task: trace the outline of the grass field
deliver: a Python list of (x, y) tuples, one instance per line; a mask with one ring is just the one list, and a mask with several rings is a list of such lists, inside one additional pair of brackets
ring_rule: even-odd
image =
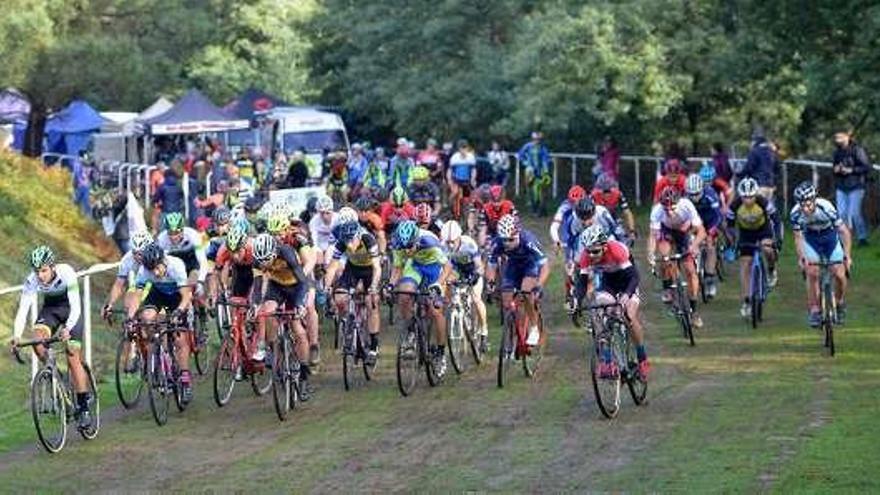
[[(551, 333), (549, 352), (534, 380), (517, 375), (512, 386), (499, 391), (495, 386), (494, 361), (432, 389), (422, 380), (412, 397), (400, 398), (395, 385), (391, 331), (386, 331), (378, 378), (359, 390), (343, 391), (339, 358), (326, 348), (315, 397), (284, 423), (277, 422), (269, 398), (255, 398), (248, 387), (238, 386), (230, 405), (220, 410), (213, 403), (208, 379), (197, 383), (195, 403), (183, 414), (172, 413), (168, 426), (157, 428), (144, 405), (133, 411), (120, 411), (112, 391), (111, 369), (103, 368), (105, 424), (98, 439), (87, 443), (75, 438), (60, 455), (50, 456), (37, 449), (33, 432), (18, 404), (3, 400), (5, 418), (17, 417), (14, 428), (5, 419), (0, 444), (0, 482), (6, 491), (100, 491), (421, 492), (505, 491), (510, 492), (623, 491), (632, 492), (876, 492), (880, 487), (874, 475), (880, 467), (880, 431), (873, 418), (880, 405), (880, 337), (877, 333), (879, 295), (873, 285), (880, 263), (876, 248), (857, 251), (847, 328), (838, 333), (838, 356), (824, 357), (819, 334), (805, 327), (801, 276), (795, 271), (790, 244), (783, 255), (780, 288), (771, 295), (764, 325), (754, 331), (737, 316), (737, 283), (724, 283), (718, 300), (700, 309), (706, 322), (695, 347), (688, 347), (658, 301), (654, 280), (644, 275), (645, 317), (653, 367), (647, 405), (639, 408), (626, 401), (617, 420), (603, 420), (592, 398), (585, 358), (586, 337), (569, 323), (561, 310), (561, 279), (557, 262), (544, 308)], [(27, 370), (2, 365), (6, 386), (24, 390)], [(497, 348), (497, 322), (492, 327), (493, 348)], [(542, 235), (547, 227), (530, 221)], [(101, 358), (110, 360), (105, 346)]]

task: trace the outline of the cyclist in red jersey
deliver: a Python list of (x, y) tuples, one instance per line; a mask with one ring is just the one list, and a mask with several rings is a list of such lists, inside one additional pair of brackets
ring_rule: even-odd
[(595, 186), (591, 191), (590, 195), (596, 205), (604, 206), (612, 215), (618, 221), (622, 220), (630, 239), (636, 239), (635, 220), (627, 200), (619, 188), (617, 183), (613, 178), (606, 174), (602, 174), (597, 178)]
[(678, 190), (680, 195), (684, 196), (686, 183), (685, 169), (683, 165), (678, 159), (672, 158), (667, 161), (664, 174), (657, 181), (654, 188), (653, 197), (653, 201), (655, 204), (659, 202), (661, 193), (666, 187), (671, 186)]
[(386, 230), (386, 234), (390, 235), (394, 230), (400, 221), (413, 219), (415, 213), (414, 206), (408, 201), (408, 197), (404, 189), (400, 186), (396, 186), (391, 192), (389, 200), (383, 203), (380, 208), (380, 216)]
[(483, 206), (482, 211), (482, 223), (478, 239), (479, 246), (485, 246), (496, 233), (498, 221), (504, 216), (509, 214), (517, 216), (516, 208), (512, 201), (504, 198), (504, 188), (500, 185), (494, 185), (489, 188), (490, 201), (486, 202)]

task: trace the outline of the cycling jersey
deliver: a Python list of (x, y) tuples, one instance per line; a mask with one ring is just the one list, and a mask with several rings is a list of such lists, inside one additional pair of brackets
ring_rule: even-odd
[[(69, 264), (57, 264), (54, 268), (54, 277), (49, 283), (43, 284), (35, 272), (31, 272), (26, 278), (23, 286), (19, 305), (14, 322), (13, 337), (19, 339), (25, 327), (28, 315), (33, 307), (37, 306), (39, 294), (43, 294), (43, 308), (38, 315), (37, 323), (46, 325), (54, 330), (63, 322), (65, 328), (76, 330), (80, 326), (81, 304), (77, 277), (74, 269)], [(71, 335), (78, 340), (79, 336)]]
[(573, 206), (567, 199), (558, 207), (556, 212), (553, 217), (550, 229), (550, 234), (551, 238), (554, 243), (563, 243), (567, 242), (567, 233), (563, 232), (564, 239), (560, 237), (560, 229), (563, 223), (567, 220), (568, 216), (573, 215)]
[(620, 189), (616, 188), (612, 188), (609, 192), (604, 192), (598, 189), (593, 189), (590, 194), (594, 204), (603, 206), (616, 217), (620, 212), (629, 209), (629, 205), (627, 200)]
[(452, 179), (457, 183), (470, 183), (472, 172), (476, 164), (476, 159), (473, 154), (457, 152), (451, 157), (449, 166)]
[(149, 284), (150, 292), (154, 291), (166, 295), (171, 295), (178, 294), (180, 289), (188, 285), (187, 272), (184, 262), (180, 259), (174, 256), (166, 255), (164, 262), (166, 268), (165, 273), (161, 278), (143, 266), (139, 269), (136, 284), (137, 289), (144, 290)]
[(218, 269), (222, 268), (227, 264), (231, 264), (232, 268), (243, 267), (250, 267), (254, 266), (253, 247), (252, 239), (248, 239), (243, 246), (236, 252), (232, 252), (224, 245), (219, 248), (214, 266)]
[(486, 224), (489, 235), (494, 236), (496, 231), (497, 223), (503, 216), (510, 214), (516, 214), (516, 209), (514, 204), (509, 200), (503, 200), (499, 202), (489, 202), (483, 205), (482, 211)]
[(460, 238), (460, 243), (458, 247), (455, 251), (450, 251), (446, 249), (447, 256), (451, 261), (454, 268), (461, 276), (469, 275), (477, 272), (477, 262), (481, 259), (481, 254), (478, 246), (475, 240), (471, 237), (463, 234)]
[(727, 214), (728, 219), (740, 230), (753, 231), (762, 231), (770, 228), (771, 222), (771, 217), (775, 212), (775, 208), (772, 203), (767, 201), (767, 199), (760, 195), (755, 197), (755, 201), (750, 204), (745, 203), (740, 196), (734, 199)]
[(807, 214), (798, 203), (791, 211), (790, 218), (793, 232), (802, 232), (805, 243), (805, 257), (811, 262), (818, 262), (820, 255), (825, 257), (834, 262), (843, 261), (843, 252), (838, 231), (843, 222), (835, 208), (830, 202), (823, 198), (816, 198), (814, 209), (811, 214)]
[(381, 166), (376, 162), (371, 162), (368, 166), (362, 178), (362, 184), (368, 188), (384, 188), (386, 184), (386, 179), (385, 174)]
[(723, 219), (721, 211), (721, 202), (716, 191), (707, 185), (704, 189), (699, 199), (695, 201), (691, 199), (703, 223), (707, 230), (716, 228), (722, 223)]
[(325, 223), (321, 213), (317, 214), (310, 219), (308, 227), (315, 246), (322, 251), (326, 250), (335, 240), (332, 233), (332, 229), (335, 225), (337, 216), (336, 212), (331, 212), (331, 219), (329, 223)]
[(664, 229), (684, 233), (688, 232), (694, 227), (698, 227), (703, 225), (699, 214), (691, 201), (686, 198), (681, 198), (672, 211), (667, 211), (662, 204), (655, 204), (652, 208), (650, 216), (650, 229), (656, 233)]
[(374, 259), (379, 256), (377, 241), (371, 233), (364, 231), (360, 235), (360, 241), (358, 247), (353, 251), (349, 248), (348, 244), (338, 241), (333, 245), (332, 256), (332, 260), (341, 261), (344, 255), (347, 260), (347, 264), (362, 267), (371, 267)]
[(183, 230), (183, 236), (179, 242), (173, 243), (167, 231), (163, 231), (155, 241), (165, 252), (168, 255), (174, 256), (184, 262), (187, 273), (198, 269), (198, 281), (204, 281), (208, 270), (208, 265), (204, 250), (202, 247), (202, 236), (194, 229), (186, 227)]
[(287, 287), (302, 284), (306, 279), (299, 262), (297, 256), (292, 247), (282, 244), (276, 248), (277, 256), (270, 262), (258, 265), (261, 272), (269, 278), (270, 282)]
[(435, 183), (428, 181), (430, 182), (419, 183), (413, 182), (409, 187), (408, 195), (411, 203), (416, 204), (425, 203), (432, 204), (438, 200), (440, 196), (440, 192), (438, 187)]
[(609, 241), (601, 258), (594, 262), (587, 252), (584, 252), (580, 259), (579, 264), (581, 274), (585, 275), (593, 271), (601, 273), (601, 289), (614, 295), (626, 294), (631, 296), (637, 293), (639, 284), (638, 272), (632, 261), (630, 252), (626, 245), (614, 240)]
[(393, 263), (395, 268), (402, 268), (402, 274), (400, 282), (408, 281), (420, 287), (432, 285), (439, 280), (443, 267), (448, 261), (437, 236), (428, 231), (421, 229), (415, 244), (415, 251), (411, 254), (403, 250), (396, 248), (393, 254)]
[(380, 208), (380, 215), (387, 231), (391, 231), (396, 226), (398, 222), (405, 220), (409, 220), (414, 218), (415, 210), (414, 206), (410, 203), (406, 203), (400, 208), (396, 207), (389, 201), (382, 204)]
[(508, 290), (520, 288), (524, 278), (538, 278), (541, 269), (547, 262), (547, 258), (543, 251), (539, 242), (534, 234), (524, 228), (520, 233), (520, 241), (516, 247), (508, 249), (500, 238), (495, 238), (491, 245), (487, 260), (490, 267), (497, 266), (498, 260), (503, 254), (506, 258), (501, 286), (502, 290)]
[(119, 279), (128, 280), (130, 289), (134, 287), (135, 277), (140, 267), (140, 263), (135, 258), (133, 251), (129, 251), (122, 257), (117, 273), (117, 278)]
[(681, 195), (685, 195), (686, 185), (686, 176), (680, 173), (673, 182), (669, 176), (662, 176), (656, 182), (653, 194), (653, 202), (655, 203), (659, 202), (662, 191), (668, 187), (671, 186), (678, 190)]
[(410, 182), (409, 174), (414, 165), (414, 161), (410, 158), (402, 158), (396, 155), (391, 160), (390, 164), (391, 172), (391, 180), (395, 185), (407, 188)]
[(369, 211), (362, 214), (360, 221), (360, 223), (364, 228), (375, 236), (380, 232), (384, 231), (385, 225), (380, 215), (373, 211)]

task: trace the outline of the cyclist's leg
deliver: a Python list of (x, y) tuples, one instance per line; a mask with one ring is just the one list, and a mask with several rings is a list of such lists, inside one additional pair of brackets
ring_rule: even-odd
[[(524, 308), (529, 321), (529, 326), (535, 326), (538, 320), (537, 307), (537, 295), (533, 294), (528, 294), (530, 295), (524, 299)], [(534, 288), (539, 286), (537, 277), (530, 274), (522, 278), (520, 287), (522, 291), (530, 293)]]
[(705, 273), (707, 277), (713, 277), (716, 275), (717, 267), (717, 249), (716, 251), (717, 238), (719, 234), (717, 227), (716, 228), (712, 228), (707, 232), (706, 243)]
[(477, 327), (476, 329), (481, 336), (488, 336), (488, 329), (487, 312), (485, 304), (482, 298), (483, 288), (484, 283), (482, 277), (478, 277), (477, 282), (472, 287), (472, 300), (477, 319)]
[[(400, 278), (397, 283), (397, 290), (403, 292), (416, 292), (422, 281), (422, 276), (415, 268), (412, 260), (407, 260)], [(400, 312), (401, 318), (402, 325), (408, 325), (414, 314), (414, 305), (415, 297), (407, 294), (397, 294), (396, 299), (396, 305)]]
[(750, 236), (748, 231), (739, 230), (739, 237), (740, 239), (739, 256), (741, 287), (741, 298), (744, 303), (748, 303), (751, 293), (750, 276), (753, 254), (752, 247), (744, 245), (752, 243), (754, 236)]
[(306, 313), (303, 322), (306, 329), (307, 338), (310, 349), (319, 347), (320, 343), (319, 320), (315, 302), (316, 294), (316, 289), (311, 283), (306, 293), (305, 303)]
[(86, 374), (82, 359), (83, 322), (80, 320), (70, 334), (70, 339), (67, 344), (66, 352), (71, 381), (74, 391), (78, 394), (87, 394), (89, 390), (88, 378)]
[[(419, 273), (421, 278), (420, 287), (430, 287), (434, 286), (439, 287), (442, 295), (446, 288), (439, 285), (438, 282), (443, 269), (443, 265), (436, 263), (425, 265), (414, 263), (413, 266)], [(441, 348), (445, 348), (447, 331), (446, 326), (445, 312), (442, 306), (438, 308), (432, 303), (428, 308), (434, 327), (433, 329), (437, 344)]]

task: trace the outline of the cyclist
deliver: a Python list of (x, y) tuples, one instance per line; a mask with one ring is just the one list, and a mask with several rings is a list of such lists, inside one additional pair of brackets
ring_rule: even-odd
[[(324, 287), (332, 287), (336, 276), (345, 255), (344, 268), (337, 284), (342, 289), (356, 289), (360, 286), (368, 294), (366, 299), (368, 316), (367, 328), (370, 335), (370, 341), (366, 359), (368, 365), (375, 364), (379, 348), (380, 316), (378, 301), (378, 291), (381, 278), (381, 259), (376, 238), (357, 222), (356, 221), (339, 224), (335, 230), (336, 243), (332, 246), (332, 258), (324, 278)], [(337, 314), (346, 315), (348, 304), (348, 294), (336, 294)]]
[(461, 218), (461, 213), (462, 203), (467, 200), (476, 184), (476, 158), (473, 150), (467, 141), (463, 139), (458, 142), (458, 150), (450, 159), (449, 167), (447, 171), (447, 182), (450, 192), (449, 200), (452, 208), (452, 213), (455, 218)]
[(706, 234), (706, 257), (704, 270), (705, 274), (706, 294), (709, 298), (714, 298), (717, 294), (717, 283), (716, 279), (717, 257), (716, 243), (724, 218), (722, 211), (722, 203), (714, 189), (710, 185), (705, 183), (702, 177), (696, 174), (692, 174), (687, 177), (686, 190), (688, 197), (696, 209), (702, 221)]
[(852, 261), (851, 255), (852, 237), (847, 226), (840, 217), (834, 206), (826, 199), (818, 197), (816, 189), (811, 182), (803, 182), (794, 190), (794, 197), (797, 203), (791, 211), (790, 219), (794, 235), (799, 267), (806, 272), (807, 278), (808, 321), (811, 326), (818, 327), (822, 321), (819, 305), (819, 267), (809, 264), (819, 262), (822, 257), (833, 263), (843, 263), (830, 266), (835, 281), (835, 297), (838, 323), (844, 324), (846, 314), (846, 305), (845, 300), (847, 285), (846, 272), (851, 269)]
[(482, 354), (488, 351), (488, 324), (485, 304), (482, 298), (484, 268), (479, 247), (474, 239), (467, 235), (463, 235), (461, 226), (454, 220), (449, 220), (443, 224), (440, 237), (446, 253), (452, 264), (454, 277), (470, 284), (472, 289), (472, 300), (477, 318), (477, 329), (480, 340), (479, 346)]
[(405, 189), (409, 186), (410, 180), (410, 172), (415, 165), (414, 160), (410, 157), (411, 151), (406, 139), (399, 139), (395, 154), (389, 162), (391, 187), (402, 187)]
[(572, 185), (568, 192), (566, 199), (561, 203), (553, 217), (549, 232), (552, 240), (554, 244), (554, 248), (557, 255), (568, 241), (568, 233), (567, 229), (562, 231), (560, 236), (560, 230), (563, 224), (567, 224), (574, 213), (574, 209), (578, 202), (587, 195), (586, 191), (581, 185)]
[[(112, 286), (106, 302), (102, 309), (102, 318), (109, 319), (112, 309), (116, 302), (128, 288), (129, 295), (134, 292), (135, 277), (141, 264), (141, 258), (143, 250), (146, 246), (154, 242), (153, 236), (147, 231), (139, 231), (131, 234), (131, 250), (126, 253), (122, 258), (117, 272), (117, 276)], [(125, 306), (127, 307), (136, 302), (131, 297), (127, 296), (124, 302)]]
[[(682, 198), (677, 187), (668, 185), (660, 194), (660, 201), (653, 206), (650, 216), (650, 227), (651, 233), (648, 237), (647, 251), (649, 264), (654, 267), (656, 263), (656, 255), (670, 256), (673, 252), (688, 256), (683, 260), (684, 276), (688, 283), (690, 305), (693, 313), (692, 318), (694, 327), (700, 328), (704, 325), (696, 309), (696, 303), (700, 288), (695, 264), (695, 260), (699, 247), (705, 240), (706, 234), (701, 217), (691, 201), (686, 198)], [(663, 288), (663, 300), (666, 304), (672, 301), (671, 287), (675, 268), (671, 262), (665, 264), (661, 272)]]
[[(260, 341), (265, 342), (254, 357), (255, 360), (268, 359), (264, 346), (271, 347), (276, 337), (276, 329), (272, 326), (267, 326), (267, 319), (283, 304), (287, 310), (305, 316), (305, 303), (309, 284), (295, 253), (291, 247), (278, 243), (272, 235), (265, 233), (257, 236), (253, 242), (256, 265), (263, 275), (263, 285), (261, 289), (262, 301), (258, 311), (258, 332)], [(311, 394), (308, 382), (311, 373), (309, 365), (309, 341), (301, 318), (294, 318), (291, 323), (291, 330), (295, 338), (296, 354), (300, 363), (300, 376), (301, 382), (300, 398), (304, 401), (309, 400)]]
[(549, 275), (549, 264), (539, 242), (534, 234), (520, 227), (518, 219), (512, 215), (506, 215), (499, 220), (497, 237), (493, 241), (488, 257), (488, 264), (486, 276), (488, 293), (493, 293), (498, 279), (498, 261), (501, 256), (506, 256), (506, 261), (501, 278), (501, 285), (503, 307), (509, 307), (513, 297), (513, 290), (518, 289), (529, 294), (524, 303), (524, 308), (529, 320), (529, 331), (526, 343), (531, 346), (538, 345), (539, 339), (537, 305)]
[(329, 196), (324, 195), (319, 197), (316, 203), (316, 211), (319, 213), (311, 219), (308, 225), (308, 229), (311, 235), (312, 240), (317, 251), (316, 256), (316, 263), (325, 267), (330, 259), (327, 256), (328, 250), (334, 241), (332, 234), (332, 229), (335, 224), (337, 215), (333, 210), (334, 202)]
[(626, 229), (629, 239), (633, 241), (636, 237), (635, 220), (627, 200), (618, 186), (617, 182), (608, 174), (601, 174), (597, 179), (594, 187), (589, 194), (595, 205), (605, 207), (618, 222), (622, 222)]
[(663, 175), (656, 181), (653, 196), (653, 200), (655, 204), (659, 202), (661, 193), (668, 187), (674, 187), (680, 195), (684, 195), (686, 183), (685, 168), (679, 159), (675, 158), (670, 158), (665, 164)]
[(550, 167), (551, 159), (549, 149), (543, 141), (543, 133), (534, 130), (530, 135), (531, 139), (518, 152), (517, 156), (519, 161), (525, 168), (526, 180), (529, 190), (529, 199), (533, 213), (544, 215), (544, 208), (542, 194), (543, 188), (550, 184)]
[(254, 263), (252, 242), (248, 235), (249, 229), (245, 219), (234, 225), (227, 234), (217, 254), (214, 268), (216, 276), (211, 278), (209, 286), (209, 306), (213, 306), (214, 302), (218, 300), (219, 287), (230, 288), (230, 301), (245, 304), (249, 299), (254, 280), (254, 275), (253, 271)]
[(381, 217), (377, 212), (377, 201), (371, 197), (367, 196), (361, 196), (355, 203), (355, 208), (358, 213), (358, 220), (363, 227), (376, 238), (377, 243), (380, 256), (385, 254), (387, 241), (386, 243), (385, 225)]
[(224, 206), (215, 209), (213, 213), (211, 226), (207, 232), (209, 238), (206, 250), (206, 259), (210, 262), (215, 262), (217, 253), (224, 243), (226, 234), (229, 228), (232, 217), (232, 212)]
[(422, 150), (417, 156), (415, 164), (423, 166), (428, 170), (430, 177), (430, 181), (439, 188), (442, 183), (443, 173), (443, 166), (437, 141), (433, 138), (429, 138), (426, 142), (426, 149)]
[(413, 220), (415, 220), (419, 228), (429, 231), (439, 238), (442, 225), (441, 221), (433, 219), (432, 211), (428, 204), (422, 203), (415, 206)]
[[(67, 264), (57, 264), (53, 251), (48, 246), (42, 245), (34, 249), (30, 254), (31, 273), (26, 277), (14, 322), (12, 343), (13, 349), (19, 343), (31, 310), (37, 307), (39, 294), (43, 294), (43, 305), (39, 309), (33, 329), (36, 339), (46, 339), (57, 333), (66, 344), (66, 354), (72, 383), (76, 396), (75, 414), (82, 429), (91, 426), (91, 420), (88, 409), (91, 398), (88, 380), (82, 361), (81, 343), (83, 336), (83, 327), (81, 317), (81, 302), (77, 277), (73, 268)], [(44, 346), (38, 346), (33, 348), (41, 360), (46, 358)]]
[(728, 220), (737, 228), (738, 234), (741, 280), (741, 294), (743, 302), (740, 313), (746, 319), (750, 314), (750, 268), (755, 247), (760, 246), (766, 258), (769, 273), (768, 284), (771, 288), (775, 286), (778, 279), (776, 267), (777, 254), (772, 226), (772, 218), (775, 214), (775, 206), (759, 193), (758, 181), (750, 177), (744, 177), (737, 185), (737, 196), (732, 203), (728, 212)]
[(414, 218), (414, 206), (408, 201), (408, 197), (404, 188), (397, 185), (391, 192), (389, 200), (381, 204), (380, 209), (380, 216), (385, 226), (386, 232), (389, 236), (394, 232), (398, 223), (404, 220), (408, 220)]
[[(414, 292), (425, 287), (433, 294), (434, 304), (428, 305), (428, 312), (433, 324), (437, 344), (433, 353), (434, 366), (438, 376), (444, 376), (446, 369), (445, 347), (446, 343), (446, 325), (442, 305), (443, 288), (450, 273), (450, 267), (439, 240), (434, 234), (419, 228), (413, 220), (405, 220), (398, 225), (394, 233), (393, 247), (394, 253), (393, 268), (390, 279), (390, 284), (403, 292)], [(398, 294), (396, 303), (401, 315), (400, 324), (406, 326), (412, 320), (414, 309), (412, 296)]]
[(731, 203), (734, 197), (734, 190), (728, 182), (722, 178), (717, 176), (717, 172), (715, 166), (709, 161), (703, 163), (699, 171), (700, 176), (706, 185), (711, 187), (715, 191), (722, 203), (722, 207), (724, 208)]
[(441, 206), (440, 203), (440, 192), (439, 188), (431, 179), (428, 169), (422, 166), (416, 166), (412, 171), (411, 177), (412, 179), (408, 189), (408, 196), (411, 202), (416, 206), (423, 203), (428, 205), (432, 210), (435, 215), (439, 215)]
[[(644, 342), (644, 333), (639, 314), (640, 300), (639, 287), (640, 277), (626, 244), (610, 239), (605, 231), (598, 225), (592, 225), (581, 233), (581, 243), (583, 247), (583, 254), (579, 261), (580, 274), (577, 286), (577, 296), (579, 300), (595, 291), (593, 272), (601, 274), (601, 288), (594, 298), (599, 304), (617, 300), (623, 305), (631, 328), (631, 336), (635, 344), (640, 373), (643, 379), (647, 379), (650, 368)], [(620, 373), (616, 363), (612, 360), (611, 349), (606, 346), (603, 352), (599, 373), (602, 378), (614, 378)]]
[(155, 243), (166, 253), (183, 261), (188, 275), (188, 283), (192, 286), (200, 285), (196, 290), (199, 294), (209, 269), (205, 251), (202, 245), (202, 236), (194, 229), (184, 226), (184, 217), (180, 212), (167, 213), (164, 218), (165, 230), (159, 234)]
[(345, 152), (336, 152), (331, 154), (326, 158), (329, 165), (329, 172), (325, 181), (326, 190), (328, 195), (336, 201), (340, 202), (345, 200), (348, 196), (349, 190), (348, 169)]
[[(140, 318), (147, 322), (154, 321), (160, 311), (164, 310), (178, 330), (174, 337), (175, 357), (180, 373), (182, 403), (190, 403), (193, 395), (191, 374), (189, 370), (190, 351), (188, 338), (186, 332), (191, 331), (187, 316), (192, 309), (193, 293), (185, 263), (180, 258), (166, 254), (158, 243), (153, 243), (144, 248), (142, 255), (142, 265), (137, 274), (136, 287), (136, 298), (143, 308)], [(128, 318), (135, 318), (138, 308), (135, 304), (128, 311)]]
[(483, 204), (481, 227), (478, 238), (480, 247), (488, 245), (496, 234), (498, 221), (504, 216), (510, 214), (517, 216), (516, 208), (512, 201), (504, 198), (504, 188), (500, 185), (494, 185), (489, 188), (489, 201)]

